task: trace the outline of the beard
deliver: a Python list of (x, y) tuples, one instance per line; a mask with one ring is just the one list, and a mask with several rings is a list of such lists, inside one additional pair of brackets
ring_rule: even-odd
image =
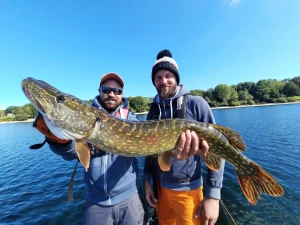
[(175, 85), (161, 85), (157, 88), (156, 88), (159, 95), (162, 99), (172, 98), (176, 94), (177, 84), (173, 84)]
[(115, 111), (121, 104), (122, 99), (110, 97), (109, 96), (105, 97), (104, 96), (100, 96), (100, 103), (101, 107), (103, 107), (106, 111), (110, 113), (111, 112)]

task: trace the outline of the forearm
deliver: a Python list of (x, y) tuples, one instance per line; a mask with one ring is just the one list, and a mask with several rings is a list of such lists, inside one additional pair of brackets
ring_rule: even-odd
[(56, 154), (60, 155), (64, 160), (73, 160), (78, 158), (75, 147), (75, 141), (70, 141), (69, 143), (65, 144), (58, 144), (51, 142), (48, 141), (48, 142), (50, 149), (51, 150)]
[(206, 191), (205, 196), (216, 199), (221, 199), (221, 190), (223, 181), (223, 177), (225, 164), (225, 160), (222, 159), (221, 162), (221, 166), (219, 171), (215, 171), (208, 169), (207, 182), (207, 187)]

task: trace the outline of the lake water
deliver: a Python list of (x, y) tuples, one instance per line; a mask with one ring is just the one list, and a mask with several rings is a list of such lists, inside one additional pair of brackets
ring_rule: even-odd
[[(232, 166), (227, 163), (225, 171), (222, 192), (222, 198), (224, 202), (237, 224), (300, 224), (300, 121), (300, 103), (290, 105), (282, 105), (258, 107), (223, 109), (213, 110), (217, 123), (231, 128), (240, 133), (247, 145), (246, 156), (259, 164), (274, 177), (283, 187), (286, 193), (281, 197), (272, 197), (263, 195), (255, 206), (250, 205), (242, 193)], [(42, 142), (45, 138), (33, 128), (31, 123), (17, 123), (15, 124), (0, 124), (0, 147), (1, 151), (0, 166), (0, 224), (75, 224), (80, 221), (84, 207), (85, 191), (83, 180), (83, 167), (78, 166), (74, 187), (74, 199), (73, 203), (67, 203), (67, 194), (69, 182), (76, 161), (66, 161), (51, 152), (46, 144), (41, 150), (31, 150), (27, 147), (33, 144)]]

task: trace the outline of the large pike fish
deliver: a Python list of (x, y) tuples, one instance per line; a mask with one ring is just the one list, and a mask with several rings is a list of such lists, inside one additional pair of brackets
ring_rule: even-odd
[(182, 119), (171, 119), (157, 120), (142, 122), (132, 122), (114, 117), (103, 111), (98, 109), (75, 97), (60, 91), (43, 81), (30, 78), (22, 80), (22, 90), (26, 96), (39, 112), (43, 114), (51, 131), (59, 137), (76, 141), (76, 150), (80, 161), (86, 170), (88, 169), (90, 160), (90, 152), (87, 142), (105, 151), (116, 154), (126, 156), (144, 156), (158, 154), (158, 159), (160, 167), (166, 171), (170, 169), (170, 161), (168, 151), (174, 148), (181, 133), (187, 130), (195, 131), (200, 140), (206, 140), (209, 145), (209, 151), (207, 156), (202, 157), (206, 165), (213, 170), (219, 170), (221, 159), (224, 159), (233, 165), (236, 171), (241, 188), (245, 196), (251, 204), (255, 204), (260, 197), (262, 192), (271, 196), (281, 196), (284, 192), (282, 188), (275, 179), (258, 165), (240, 153), (246, 149), (245, 143), (237, 132), (223, 126)]

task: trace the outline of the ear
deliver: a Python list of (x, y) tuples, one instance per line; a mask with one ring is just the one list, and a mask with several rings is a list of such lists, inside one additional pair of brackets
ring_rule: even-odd
[(98, 92), (100, 96), (101, 94), (101, 89), (99, 87)]

